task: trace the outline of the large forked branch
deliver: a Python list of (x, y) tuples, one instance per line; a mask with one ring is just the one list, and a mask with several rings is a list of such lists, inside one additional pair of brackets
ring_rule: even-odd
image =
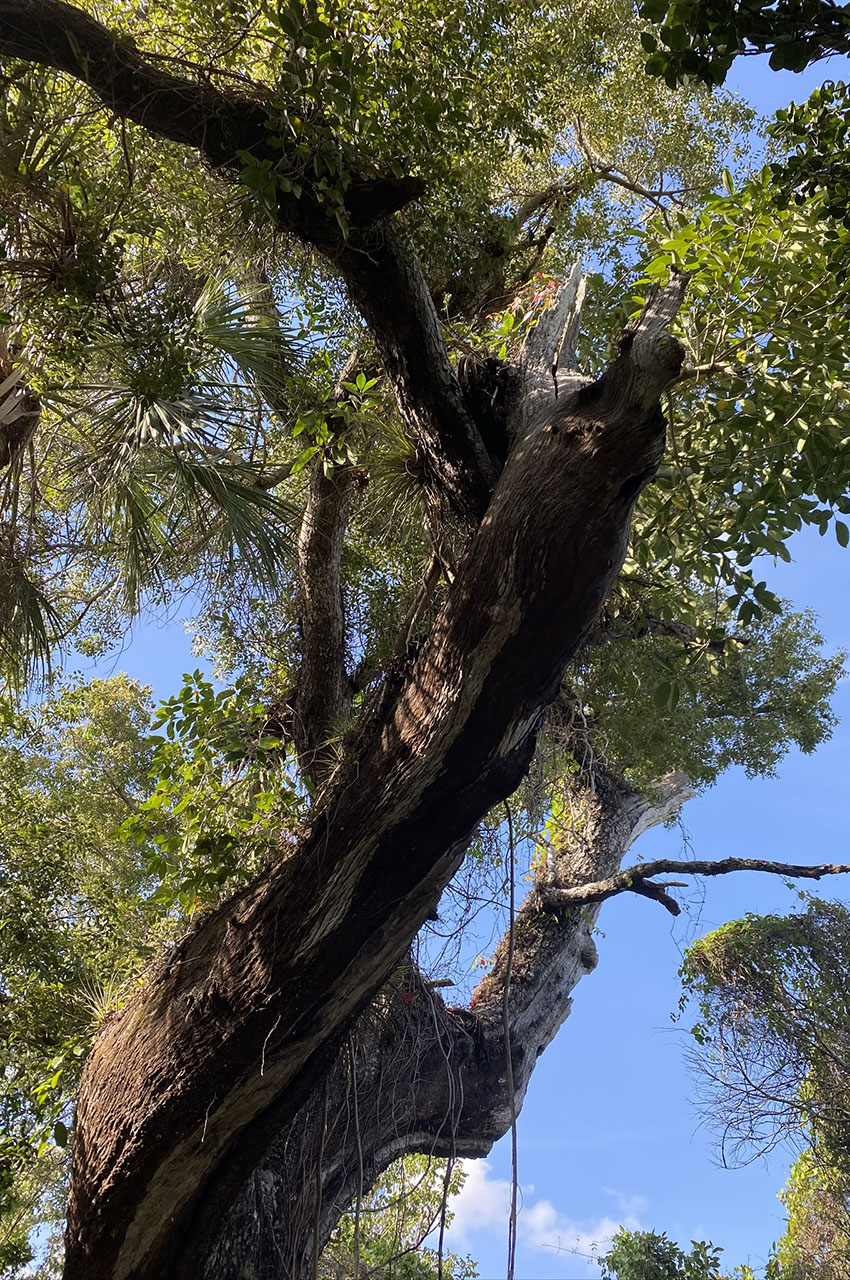
[(279, 111), (253, 99), (225, 93), (209, 83), (173, 76), (81, 10), (57, 0), (0, 0), (0, 52), (65, 72), (84, 82), (109, 110), (166, 139), (197, 149), (215, 168), (242, 169), (241, 152), (272, 163), (280, 177), (297, 167), (301, 196), (278, 190), (277, 224), (320, 250), (342, 275), (371, 332), (425, 466), (426, 482), (435, 505), (445, 500), (473, 524), (484, 514), (496, 476), (493, 466), (469, 412), (446, 350), (435, 307), (414, 253), (384, 218), (423, 192), (423, 183), (416, 178), (368, 177), (346, 172), (345, 213), (351, 228), (345, 238), (332, 209), (313, 186), (300, 158), (290, 160)]
[(680, 906), (665, 890), (671, 887), (683, 887), (682, 882), (654, 883), (652, 878), (661, 874), (679, 874), (710, 877), (744, 871), (759, 872), (783, 876), (788, 879), (819, 879), (825, 876), (850, 873), (850, 864), (794, 864), (762, 859), (730, 857), (722, 860), (694, 860), (688, 861), (660, 859), (634, 865), (602, 880), (564, 888), (553, 888), (548, 891), (552, 901), (563, 905), (601, 902), (620, 893), (629, 891), (658, 900), (673, 915), (680, 915)]
[[(356, 1026), (356, 1082), (352, 1082), (347, 1055), (342, 1055), (292, 1123), (273, 1139), (265, 1157), (247, 1179), (224, 1222), (202, 1221), (200, 1235), (212, 1241), (198, 1280), (235, 1280), (248, 1272), (263, 1280), (282, 1275), (289, 1280), (310, 1280), (314, 1245), (322, 1247), (362, 1181), (367, 1188), (395, 1158), (413, 1151), (448, 1157), (482, 1157), (510, 1126), (512, 1111), (509, 1089), (513, 1085), (513, 1110), (518, 1113), (539, 1055), (554, 1038), (569, 1013), (576, 984), (595, 967), (594, 923), (600, 907), (547, 906), (545, 895), (553, 865), (548, 859), (515, 921), (513, 949), (507, 935), (497, 949), (492, 971), (476, 988), (469, 1008), (447, 1007), (434, 987), (409, 963), (400, 967)], [(574, 798), (582, 813), (580, 841), (565, 832), (554, 854), (554, 869), (564, 880), (579, 874), (599, 875), (617, 865), (631, 844), (646, 830), (674, 814), (693, 791), (682, 774), (670, 774), (650, 800), (609, 774), (596, 760), (588, 788), (575, 787)], [(509, 980), (510, 992), (507, 1008), (512, 1064), (509, 1085), (504, 1042), (504, 993)], [(351, 1122), (354, 1087), (357, 1092), (357, 1127)]]
[(458, 865), (475, 826), (493, 805), (513, 792), (526, 772), (545, 711), (561, 686), (565, 668), (589, 632), (624, 558), (634, 500), (661, 460), (664, 431), (658, 394), (678, 372), (683, 354), (674, 343), (643, 341), (684, 292), (679, 278), (648, 305), (639, 323), (623, 337), (620, 355), (597, 383), (543, 405), (510, 454), (484, 521), (471, 542), (432, 629), (401, 688), (349, 746), (340, 773), (301, 846), (210, 917), (168, 958), (140, 995), (106, 1026), (86, 1066), (78, 1105), (65, 1280), (196, 1280), (197, 1216), (224, 1216), (270, 1133), (290, 1120), (331, 1061), (338, 1035), (402, 956)]

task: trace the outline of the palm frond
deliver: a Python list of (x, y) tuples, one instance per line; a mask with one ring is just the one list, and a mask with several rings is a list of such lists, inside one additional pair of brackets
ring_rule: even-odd
[(17, 692), (33, 679), (46, 674), (50, 668), (51, 653), (61, 628), (61, 615), (47, 597), (43, 589), (28, 570), (26, 560), (7, 533), (0, 531), (0, 679)]
[[(204, 287), (195, 304), (194, 318), (198, 340), (211, 354), (222, 357), (244, 375), (278, 409), (278, 403), (302, 361), (295, 331), (283, 323), (269, 290), (265, 286), (242, 282), (234, 283), (211, 279)], [(227, 377), (227, 368), (221, 371)]]
[(182, 491), (195, 510), (203, 511), (205, 497), (212, 510), (213, 521), (207, 525), (233, 557), (237, 552), (241, 568), (261, 587), (278, 587), (282, 575), (291, 569), (295, 555), (295, 536), (299, 515), (297, 507), (272, 492), (258, 487), (249, 468), (198, 461), (176, 451), (162, 458), (179, 480)]

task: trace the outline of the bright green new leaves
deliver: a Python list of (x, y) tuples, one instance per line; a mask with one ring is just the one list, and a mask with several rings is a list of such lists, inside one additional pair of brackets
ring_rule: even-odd
[(643, 497), (633, 552), (637, 574), (649, 578), (673, 568), (687, 593), (689, 580), (731, 588), (731, 603), (744, 623), (778, 607), (750, 567), (759, 554), (787, 558), (786, 540), (804, 525), (815, 525), (823, 534), (832, 526), (839, 543), (846, 546), (850, 493), (850, 420), (846, 342), (846, 310), (850, 300), (845, 277), (850, 232), (823, 236), (818, 201), (784, 209), (776, 205), (768, 171), (739, 191), (712, 200), (697, 218), (678, 217), (675, 231), (655, 240), (646, 283), (664, 281), (672, 264), (693, 273), (679, 331), (688, 353), (682, 379), (669, 396), (669, 464)]
[(811, 1148), (805, 1151), (794, 1161), (787, 1181), (779, 1196), (787, 1212), (786, 1231), (773, 1247), (766, 1270), (766, 1280), (845, 1280), (850, 1252), (850, 1172)]
[(145, 739), (152, 752), (151, 773), (156, 781), (150, 796), (124, 824), (123, 831), (143, 846), (146, 871), (159, 884), (152, 898), (169, 909), (176, 906), (184, 916), (213, 905), (221, 896), (253, 878), (266, 862), (283, 852), (286, 840), (292, 840), (306, 809), (307, 796), (299, 791), (294, 763), (287, 749), (286, 732), (275, 711), (259, 702), (251, 678), (243, 678), (232, 688), (217, 691), (197, 672), (186, 676), (181, 691), (158, 708), (152, 726), (160, 731)]

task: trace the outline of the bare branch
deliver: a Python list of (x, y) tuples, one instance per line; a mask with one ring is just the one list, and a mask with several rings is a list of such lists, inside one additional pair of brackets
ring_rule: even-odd
[(790, 879), (819, 879), (827, 875), (850, 873), (850, 864), (822, 864), (816, 865), (796, 864), (760, 859), (731, 857), (721, 860), (706, 860), (684, 861), (661, 859), (636, 865), (601, 880), (563, 888), (552, 887), (546, 890), (546, 899), (559, 906), (601, 902), (620, 893), (629, 891), (659, 900), (674, 916), (680, 913), (679, 905), (662, 891), (666, 888), (675, 886), (675, 882), (663, 885), (651, 882), (651, 877), (667, 873), (704, 876), (717, 876), (742, 871), (751, 871), (780, 875)]

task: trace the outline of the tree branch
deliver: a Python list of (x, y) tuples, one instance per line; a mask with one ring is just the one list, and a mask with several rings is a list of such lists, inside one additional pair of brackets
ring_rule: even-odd
[(332, 739), (340, 740), (353, 693), (346, 669), (346, 632), (340, 564), (346, 527), (359, 473), (352, 467), (338, 467), (326, 476), (320, 459), (311, 472), (309, 494), (298, 537), (298, 610), (302, 657), (293, 701), (295, 742), (302, 771), (318, 785), (324, 783), (338, 761), (338, 749)]
[[(225, 93), (209, 82), (175, 76), (155, 64), (155, 55), (141, 55), (131, 36), (115, 34), (85, 12), (59, 0), (0, 0), (0, 53), (63, 71), (86, 84), (112, 113), (141, 125), (146, 131), (201, 151), (214, 167), (241, 168), (240, 151), (248, 151), (258, 159), (283, 160), (278, 172), (302, 170), (304, 162), (290, 155), (274, 115), (279, 112), (259, 100)], [(378, 220), (419, 196), (424, 188), (420, 179), (383, 177), (370, 179), (354, 174), (345, 206), (354, 224), (367, 224)], [(282, 212), (294, 230), (305, 238), (329, 236), (337, 243), (340, 229), (327, 209), (323, 209), (306, 176), (303, 184), (307, 199), (286, 198)]]
[[(398, 969), (356, 1028), (358, 1108), (365, 1185), (369, 1186), (392, 1161), (412, 1151), (447, 1157), (481, 1157), (510, 1128), (512, 1110), (519, 1111), (538, 1057), (570, 1013), (572, 990), (597, 963), (593, 934), (596, 908), (559, 910), (544, 909), (540, 891), (550, 872), (540, 869), (536, 886), (519, 912), (513, 932), (517, 954), (509, 964), (510, 937), (500, 943), (491, 973), (476, 987), (469, 1010), (448, 1007), (411, 963)], [(258, 1169), (252, 1172), (225, 1221), (214, 1225), (215, 1242), (204, 1266), (203, 1280), (232, 1280), (248, 1271), (263, 1276), (270, 1259), (293, 1258), (291, 1280), (310, 1280), (309, 1262), (353, 1200), (362, 1164), (349, 1123), (351, 1078), (341, 1053), (330, 1076), (330, 1119), (324, 1127), (324, 1095), (318, 1088), (296, 1117), (275, 1139)], [(691, 794), (683, 775), (670, 775), (653, 799), (641, 796), (598, 766), (590, 789), (579, 788), (573, 798), (583, 811), (581, 846), (566, 832), (557, 856), (562, 875), (590, 866), (600, 871), (618, 861), (632, 842)], [(316, 1177), (313, 1160), (321, 1141), (324, 1157), (321, 1171), (320, 1238), (315, 1242)], [(503, 1018), (506, 993), (512, 1071), (507, 1071)]]
[[(390, 687), (380, 714), (364, 722), (304, 840), (242, 893), (206, 918), (151, 978), (141, 994), (105, 1026), (85, 1069), (78, 1106), (65, 1280), (189, 1280), (196, 1237), (192, 1223), (204, 1205), (221, 1217), (256, 1160), (257, 1146), (291, 1119), (329, 1063), (337, 1037), (397, 963), (454, 873), (481, 816), (515, 790), (526, 771), (546, 709), (561, 687), (566, 665), (586, 638), (625, 556), (634, 499), (661, 460), (664, 429), (657, 396), (677, 369), (681, 351), (655, 334), (665, 353), (653, 359), (649, 332), (659, 315), (650, 306), (609, 370), (596, 384), (559, 402), (558, 414), (542, 415), (509, 454), (487, 514), (468, 547), (433, 626), (401, 688)], [(511, 992), (522, 989), (516, 971)]]
[(473, 525), (482, 517), (497, 475), (470, 415), (446, 351), (435, 307), (412, 249), (384, 219), (423, 193), (421, 179), (348, 175), (344, 211), (350, 227), (346, 239), (332, 210), (303, 169), (303, 158), (290, 155), (281, 120), (260, 101), (225, 93), (211, 84), (173, 76), (140, 54), (131, 40), (119, 38), (87, 14), (60, 0), (0, 0), (0, 52), (64, 71), (88, 85), (109, 110), (166, 139), (198, 149), (215, 168), (242, 169), (245, 151), (259, 161), (271, 160), (274, 174), (297, 176), (301, 196), (277, 188), (277, 224), (320, 250), (342, 275), (373, 336), (401, 408), (427, 468), (427, 483), (435, 506), (444, 500)]
[(636, 865), (598, 881), (564, 888), (547, 889), (547, 898), (559, 906), (601, 902), (622, 892), (630, 891), (659, 900), (673, 916), (680, 913), (680, 905), (662, 891), (667, 887), (683, 887), (682, 882), (672, 882), (665, 884), (651, 883), (651, 877), (666, 873), (706, 876), (717, 876), (742, 871), (751, 871), (780, 875), (790, 879), (819, 879), (826, 875), (845, 874), (850, 872), (850, 864), (793, 864), (761, 859), (731, 857), (721, 860), (680, 861), (661, 859)]

